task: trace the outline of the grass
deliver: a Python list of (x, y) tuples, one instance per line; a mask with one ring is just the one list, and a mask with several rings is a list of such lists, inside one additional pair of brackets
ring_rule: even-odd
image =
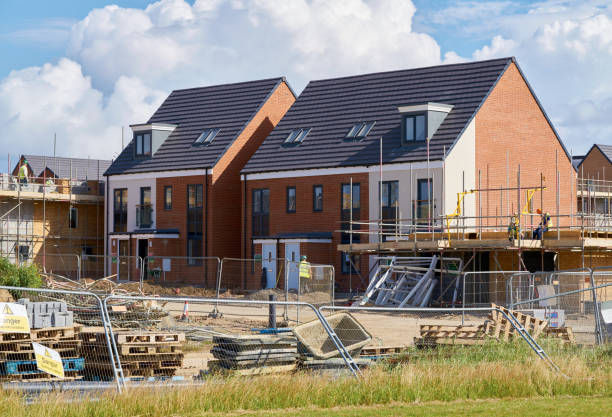
[[(261, 415), (404, 415), (406, 410), (428, 410), (426, 405), (417, 405), (434, 401), (447, 402), (461, 413), (490, 414), (486, 408), (490, 405), (470, 402), (474, 400), (503, 400), (497, 404), (519, 404), (525, 401), (535, 401), (545, 414), (547, 405), (567, 397), (597, 397), (608, 404), (612, 394), (612, 375), (609, 356), (602, 356), (603, 361), (594, 367), (582, 351), (562, 350), (565, 371), (571, 378), (554, 373), (532, 353), (528, 355), (516, 352), (511, 358), (505, 348), (501, 348), (496, 361), (491, 361), (481, 352), (477, 356), (473, 350), (462, 350), (449, 355), (447, 351), (436, 358), (434, 354), (420, 356), (412, 363), (394, 367), (388, 365), (378, 366), (363, 373), (365, 378), (358, 380), (349, 377), (335, 378), (310, 374), (304, 374), (251, 378), (212, 378), (201, 386), (181, 389), (133, 389), (122, 395), (107, 393), (95, 401), (84, 399), (82, 394), (75, 398), (69, 393), (48, 394), (32, 405), (26, 407), (26, 415), (34, 417), (77, 416), (106, 417), (133, 416), (150, 417), (183, 416), (198, 416), (212, 414)], [(15, 417), (24, 415), (24, 400), (17, 393), (0, 392), (0, 416)], [(445, 407), (437, 405), (444, 413), (450, 414)], [(514, 415), (527, 414), (519, 410)], [(360, 409), (371, 410), (363, 414)], [(484, 407), (482, 412), (476, 407)], [(475, 360), (479, 357), (487, 360)]]

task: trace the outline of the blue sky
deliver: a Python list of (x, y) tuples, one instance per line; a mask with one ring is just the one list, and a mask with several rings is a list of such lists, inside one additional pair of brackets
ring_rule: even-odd
[(427, 1), (423, 0), (209, 0), (114, 1), (82, 0), (29, 1), (1, 0), (0, 5), (0, 124), (0, 147), (15, 156), (21, 153), (52, 153), (52, 134), (58, 134), (58, 148), (63, 156), (112, 158), (120, 149), (122, 126), (145, 121), (172, 89), (284, 75), (298, 92), (312, 79), (515, 55), (568, 148), (575, 154), (586, 151), (593, 142), (612, 143), (612, 83), (608, 74), (612, 64), (612, 7), (609, 1), (596, 0), (490, 1), (462, 0)]

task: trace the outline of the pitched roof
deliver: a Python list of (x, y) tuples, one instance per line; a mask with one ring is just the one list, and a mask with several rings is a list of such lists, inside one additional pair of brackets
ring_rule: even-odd
[(612, 164), (612, 145), (594, 144), (587, 152), (582, 158), (580, 162), (577, 166), (577, 168), (581, 166), (583, 162), (587, 159), (588, 155), (596, 148), (604, 155), (610, 164)]
[(108, 169), (112, 162), (109, 160), (104, 160), (77, 158), (53, 157), (35, 155), (22, 155), (27, 161), (35, 176), (42, 175), (46, 165), (58, 178), (70, 178), (82, 180), (87, 179), (92, 180), (96, 180), (102, 177), (103, 173)]
[[(125, 148), (104, 175), (173, 170), (210, 168), (214, 165), (276, 88), (285, 79), (280, 77), (262, 80), (179, 90), (174, 90), (146, 123), (164, 123), (178, 125), (150, 159), (133, 159), (133, 139)], [(219, 132), (209, 145), (196, 147), (191, 145), (206, 128), (220, 128)]]
[[(430, 102), (454, 105), (452, 109), (430, 140), (430, 160), (442, 159), (444, 147), (448, 151), (480, 107), (513, 58), (503, 58), (492, 60), (377, 73), (315, 81), (310, 82), (287, 113), (248, 162), (242, 172), (247, 173), (346, 166), (373, 165), (379, 162), (379, 138), (383, 137), (383, 163), (397, 163), (427, 160), (426, 143), (401, 146), (401, 118), (398, 110), (399, 106), (420, 105)], [(348, 141), (343, 138), (354, 123), (375, 120), (375, 125), (365, 139), (358, 141)], [(313, 128), (302, 143), (296, 146), (283, 146), (283, 142), (291, 130), (299, 128)]]

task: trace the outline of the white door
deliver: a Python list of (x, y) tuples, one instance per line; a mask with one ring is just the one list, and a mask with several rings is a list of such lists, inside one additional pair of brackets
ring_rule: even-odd
[(288, 289), (293, 289), (297, 290), (299, 285), (299, 271), (300, 251), (300, 247), (299, 243), (285, 243), (285, 258), (287, 262)]
[(276, 285), (276, 260), (277, 256), (276, 245), (275, 243), (273, 244), (262, 244), (262, 269), (266, 269), (266, 288), (274, 288)]

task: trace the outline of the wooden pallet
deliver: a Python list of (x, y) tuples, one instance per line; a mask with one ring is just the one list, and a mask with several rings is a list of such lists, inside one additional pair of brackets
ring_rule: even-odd
[(31, 335), (27, 333), (0, 333), (0, 342), (5, 343), (9, 343), (17, 341), (30, 341), (31, 339)]
[(572, 328), (570, 327), (560, 327), (556, 328), (550, 327), (546, 327), (544, 330), (544, 334), (546, 337), (557, 338), (561, 340), (566, 344), (574, 344), (576, 343)]
[(133, 331), (135, 332), (128, 332), (114, 333), (116, 342), (120, 344), (133, 344), (152, 343), (156, 344), (163, 343), (172, 343), (183, 342), (185, 341), (185, 337), (184, 333), (165, 333), (143, 332)]
[(157, 354), (171, 354), (182, 353), (182, 345), (178, 344), (157, 344), (152, 345), (148, 344), (123, 344), (119, 346), (119, 351), (120, 355), (125, 356), (154, 355)]
[[(485, 333), (490, 336), (499, 340), (508, 341), (516, 332), (514, 327), (500, 311), (494, 310), (489, 316), (490, 321), (485, 324)], [(509, 310), (503, 307), (492, 304), (492, 307), (497, 308), (508, 315), (512, 314), (517, 320), (534, 339), (537, 339), (548, 324), (548, 322), (523, 313)]]
[(360, 356), (381, 356), (399, 354), (405, 352), (410, 348), (405, 346), (399, 347), (366, 347), (361, 350)]
[(80, 330), (80, 326), (74, 325), (76, 326), (64, 327), (54, 327), (35, 329), (31, 329), (30, 333), (32, 338), (34, 341), (43, 340), (56, 340), (70, 338), (74, 339), (78, 334)]
[(420, 325), (420, 337), (415, 339), (415, 345), (418, 347), (425, 347), (441, 345), (481, 345), (486, 343), (485, 325), (475, 326), (468, 326), (428, 325)]

